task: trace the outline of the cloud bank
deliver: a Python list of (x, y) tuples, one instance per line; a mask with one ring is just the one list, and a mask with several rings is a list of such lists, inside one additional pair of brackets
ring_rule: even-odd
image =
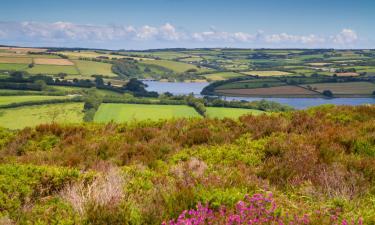
[(242, 32), (227, 32), (211, 28), (206, 31), (198, 32), (189, 32), (178, 29), (169, 22), (159, 27), (147, 25), (139, 27), (115, 25), (100, 25), (78, 24), (67, 22), (44, 23), (40, 22), (0, 22), (0, 43), (31, 43), (38, 46), (49, 45), (67, 46), (75, 44), (77, 46), (90, 44), (90, 45), (110, 43), (120, 47), (129, 47), (129, 43), (137, 43), (137, 46), (149, 46), (158, 43), (155, 48), (168, 46), (183, 47), (207, 47), (211, 46), (226, 47), (254, 47), (258, 46), (265, 47), (339, 47), (345, 48), (355, 46), (359, 39), (358, 35), (354, 30), (346, 28), (335, 34), (330, 36), (326, 36), (317, 34), (297, 35), (285, 33), (268, 34), (263, 31), (259, 31), (253, 34)]

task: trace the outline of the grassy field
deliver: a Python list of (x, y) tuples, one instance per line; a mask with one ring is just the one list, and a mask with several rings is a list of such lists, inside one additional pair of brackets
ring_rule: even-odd
[(242, 72), (245, 74), (251, 75), (266, 76), (280, 76), (291, 75), (291, 73), (282, 71), (248, 71), (246, 72)]
[(206, 69), (198, 68), (197, 66), (190, 64), (179, 62), (164, 60), (146, 60), (148, 61), (143, 61), (144, 64), (156, 65), (164, 67), (168, 69), (172, 70), (177, 73), (181, 73), (185, 72), (190, 69), (195, 69), (200, 72), (207, 71), (210, 69)]
[(183, 105), (153, 105), (131, 104), (101, 104), (101, 105), (95, 116), (94, 121), (97, 122), (107, 122), (111, 121), (118, 122), (125, 122), (135, 120), (145, 120), (149, 119), (154, 120), (175, 118), (188, 117), (200, 117), (200, 115), (191, 107)]
[(27, 68), (28, 66), (28, 64), (24, 64), (8, 63), (0, 63), (0, 70), (11, 70), (9, 71), (16, 70), (23, 70)]
[(70, 66), (52, 65), (35, 65), (35, 66), (26, 70), (28, 72), (31, 74), (40, 74), (38, 73), (47, 74), (56, 74), (60, 73), (73, 74), (79, 74), (75, 66)]
[(65, 103), (63, 104), (52, 104), (36, 106), (19, 107), (10, 109), (6, 109), (0, 110), (0, 127), (3, 127), (11, 129), (21, 129), (25, 127), (32, 127), (40, 124), (47, 123), (55, 122), (64, 123), (77, 123), (82, 122), (83, 116), (82, 109), (83, 111), (83, 103)]
[(273, 87), (285, 85), (287, 84), (285, 83), (275, 79), (269, 78), (271, 79), (266, 78), (268, 79), (256, 79), (243, 81), (230, 83), (219, 86), (217, 89), (241, 89), (256, 88), (269, 87)]
[(243, 75), (238, 73), (232, 72), (221, 72), (219, 73), (214, 73), (205, 75), (205, 76), (207, 79), (216, 80), (223, 80), (235, 77), (245, 76)]
[(218, 119), (225, 118), (231, 118), (235, 119), (243, 115), (248, 114), (258, 115), (265, 112), (259, 110), (249, 109), (231, 108), (211, 107), (206, 107), (208, 117), (213, 118), (220, 118)]
[(319, 95), (319, 94), (300, 87), (287, 85), (283, 86), (264, 88), (240, 89), (222, 89), (216, 90), (218, 93), (226, 95), (230, 95), (237, 96), (235, 95), (244, 96), (265, 96), (273, 97), (277, 96), (290, 97), (288, 96), (295, 97), (303, 97), (314, 96)]
[(366, 95), (371, 95), (375, 89), (375, 85), (374, 83), (366, 82), (347, 82), (343, 83), (324, 83), (310, 84), (311, 87), (317, 89), (317, 91), (322, 92), (325, 90), (330, 90), (334, 94), (343, 95), (348, 94), (353, 95), (351, 94)]
[[(57, 91), (62, 91), (66, 93), (67, 94), (80, 94), (85, 91), (87, 91), (91, 88), (76, 87), (62, 86), (48, 86), (50, 87)], [(111, 96), (123, 96), (123, 94), (116, 92), (110, 91), (108, 90), (96, 89), (96, 91), (99, 95), (106, 96), (104, 95)]]
[(7, 105), (12, 103), (29, 102), (45, 100), (58, 99), (62, 99), (69, 98), (66, 96), (48, 96), (36, 95), (32, 95), (30, 96), (0, 96), (0, 105)]
[(118, 76), (111, 71), (112, 65), (107, 63), (95, 62), (91, 61), (77, 60), (73, 60), (73, 61), (80, 73), (80, 74), (85, 75), (89, 75), (89, 76), (98, 74), (111, 77), (116, 77)]

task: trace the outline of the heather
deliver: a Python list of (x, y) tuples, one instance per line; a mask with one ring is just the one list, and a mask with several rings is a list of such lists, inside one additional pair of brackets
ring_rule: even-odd
[(0, 223), (21, 224), (238, 224), (282, 224), (375, 224), (375, 106), (369, 105), (352, 107), (346, 106), (322, 106), (300, 111), (242, 116), (238, 120), (201, 118), (102, 124), (89, 123), (77, 125), (46, 124), (18, 131), (0, 130)]

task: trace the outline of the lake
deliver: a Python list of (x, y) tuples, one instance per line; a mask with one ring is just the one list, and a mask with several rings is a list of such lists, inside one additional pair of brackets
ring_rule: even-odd
[[(289, 105), (297, 109), (303, 109), (308, 107), (320, 105), (324, 104), (347, 105), (375, 104), (375, 98), (334, 98), (330, 99), (320, 98), (271, 98), (249, 97), (223, 97), (227, 100), (243, 100), (250, 101), (261, 100), (263, 99)], [(187, 95), (192, 93), (196, 96), (201, 96), (200, 93), (203, 88), (210, 83), (204, 82), (195, 83), (175, 82), (170, 82), (148, 81), (143, 82), (148, 85), (147, 90), (150, 91), (155, 91), (159, 93), (169, 92), (175, 95)]]

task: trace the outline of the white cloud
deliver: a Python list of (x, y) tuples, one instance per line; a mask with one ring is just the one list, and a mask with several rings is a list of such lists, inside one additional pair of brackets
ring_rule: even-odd
[(325, 42), (325, 38), (312, 34), (306, 36), (292, 35), (285, 33), (280, 33), (282, 34), (278, 34), (266, 35), (264, 39), (265, 39), (265, 42), (272, 43), (280, 43), (284, 42), (295, 43), (299, 43), (303, 44), (312, 45), (320, 44)]
[(350, 29), (344, 29), (339, 33), (330, 37), (326, 37), (315, 34), (303, 35), (297, 35), (285, 33), (267, 34), (263, 31), (259, 31), (254, 34), (239, 31), (237, 32), (227, 32), (211, 28), (206, 31), (198, 32), (192, 32), (182, 31), (171, 24), (167, 23), (159, 27), (147, 25), (140, 27), (112, 25), (104, 25), (78, 24), (66, 22), (45, 23), (37, 22), (0, 22), (0, 42), (37, 43), (38, 46), (44, 43), (64, 45), (64, 43), (80, 43), (90, 43), (94, 44), (99, 42), (104, 44), (117, 42), (120, 43), (126, 43), (130, 41), (134, 43), (152, 43), (152, 41), (159, 41), (171, 44), (180, 47), (184, 47), (183, 43), (194, 44), (203, 47), (207, 45), (226, 46), (227, 44), (233, 46), (247, 46), (276, 47), (280, 46), (297, 47), (329, 47), (338, 46), (342, 47), (349, 46), (354, 43), (359, 39), (357, 33)]
[(336, 35), (332, 38), (334, 43), (342, 45), (351, 44), (357, 41), (358, 40), (358, 36), (356, 32), (350, 29), (343, 29), (340, 33)]

